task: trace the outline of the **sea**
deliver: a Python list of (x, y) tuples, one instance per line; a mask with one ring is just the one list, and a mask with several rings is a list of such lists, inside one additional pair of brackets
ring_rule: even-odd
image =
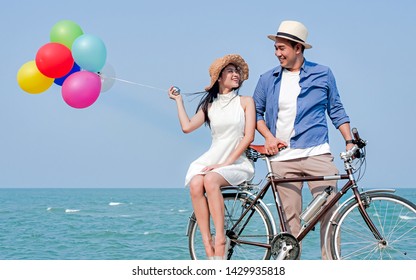
[[(0, 260), (190, 260), (186, 232), (187, 224), (192, 211), (189, 190), (185, 188), (107, 188), (103, 189), (95, 188), (0, 188)], [(319, 229), (308, 235), (303, 242), (302, 259), (309, 260), (320, 259), (319, 238)], [(416, 188), (396, 189), (396, 193), (416, 203)], [(309, 191), (305, 188), (305, 204), (307, 204)]]

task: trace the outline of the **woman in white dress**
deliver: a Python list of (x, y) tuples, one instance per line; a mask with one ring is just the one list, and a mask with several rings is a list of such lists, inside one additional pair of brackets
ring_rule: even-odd
[[(184, 133), (189, 133), (206, 124), (211, 128), (212, 143), (208, 151), (191, 163), (186, 176), (185, 185), (189, 186), (192, 203), (208, 259), (225, 259), (228, 251), (229, 240), (224, 231), (224, 204), (220, 187), (240, 184), (254, 177), (254, 165), (245, 155), (245, 150), (254, 139), (256, 122), (255, 107), (252, 97), (238, 95), (238, 90), (248, 77), (248, 66), (242, 57), (236, 54), (231, 54), (215, 60), (209, 68), (209, 72), (211, 79), (210, 85), (205, 88), (206, 93), (199, 103), (195, 115), (189, 118), (186, 112), (181, 95), (176, 92), (174, 87), (169, 88), (169, 97), (176, 101), (180, 124)], [(212, 217), (216, 231), (215, 240), (212, 239), (210, 228), (210, 217)]]

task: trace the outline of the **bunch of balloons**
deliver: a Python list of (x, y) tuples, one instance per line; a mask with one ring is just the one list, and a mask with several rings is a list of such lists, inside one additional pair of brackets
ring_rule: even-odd
[(78, 24), (69, 20), (62, 20), (55, 24), (50, 32), (50, 41), (38, 49), (35, 59), (28, 62), (22, 65), (17, 74), (17, 81), (21, 89), (32, 94), (37, 94), (45, 91), (51, 87), (53, 83), (61, 87), (62, 96), (64, 101), (71, 107), (80, 109), (88, 107), (94, 103), (98, 98), (102, 88), (102, 80), (98, 74), (105, 64), (107, 53), (106, 48), (102, 40), (96, 36), (84, 33)]

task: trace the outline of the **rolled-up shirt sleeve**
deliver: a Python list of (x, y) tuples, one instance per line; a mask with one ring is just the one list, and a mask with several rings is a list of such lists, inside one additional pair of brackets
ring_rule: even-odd
[(254, 102), (255, 100), (256, 114), (256, 121), (263, 120), (264, 120), (264, 117), (266, 105), (266, 96), (264, 88), (264, 82), (262, 78), (262, 76), (260, 76), (256, 87), (253, 96)]
[(327, 112), (334, 126), (338, 129), (341, 125), (345, 123), (350, 122), (350, 119), (345, 110), (343, 105), (336, 85), (336, 81), (332, 72), (329, 68), (328, 71), (328, 103)]

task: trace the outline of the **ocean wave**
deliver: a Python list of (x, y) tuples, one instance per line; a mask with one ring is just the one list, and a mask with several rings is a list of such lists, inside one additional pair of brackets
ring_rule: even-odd
[(76, 209), (65, 209), (65, 213), (74, 213), (79, 212), (82, 210)]
[(118, 206), (123, 204), (125, 203), (119, 202), (111, 202), (110, 201), (109, 206)]
[(79, 209), (77, 209), (61, 208), (51, 207), (47, 207), (47, 209), (45, 209), (49, 212), (57, 212), (74, 213), (82, 211)]
[(47, 207), (46, 211), (51, 212), (65, 212), (66, 209), (61, 207)]

